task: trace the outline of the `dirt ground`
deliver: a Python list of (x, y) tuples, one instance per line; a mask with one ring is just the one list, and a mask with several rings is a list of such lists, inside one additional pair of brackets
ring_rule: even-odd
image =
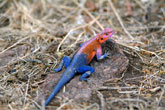
[[(121, 74), (120, 78), (114, 75), (110, 79), (109, 77), (112, 71), (110, 71), (107, 77), (103, 70), (101, 73), (99, 68), (104, 66), (105, 71), (108, 67), (103, 64), (109, 64), (109, 67), (114, 66), (107, 61), (111, 62), (113, 58), (118, 58), (117, 54), (116, 54), (102, 62), (98, 62), (94, 59), (91, 64), (96, 68), (97, 72), (89, 78), (99, 83), (89, 83), (79, 81), (79, 75), (65, 87), (59, 93), (46, 109), (51, 110), (120, 110), (165, 110), (165, 5), (164, 0), (39, 0), (0, 0), (0, 110), (43, 110), (46, 108), (42, 104), (51, 91), (54, 85), (60, 77), (61, 73), (55, 73), (53, 70), (59, 63), (61, 59), (64, 55), (72, 56), (77, 50), (81, 43), (88, 40), (107, 27), (111, 28), (115, 33), (112, 38), (120, 49), (118, 52), (122, 54), (127, 60), (120, 60), (125, 62), (124, 66), (115, 66), (112, 68), (119, 68), (120, 70), (115, 72)], [(85, 91), (82, 95), (77, 87), (84, 88)], [(105, 75), (100, 79), (97, 75), (97, 73)], [(44, 93), (42, 92), (49, 89), (49, 92)], [(74, 98), (73, 94), (76, 95), (77, 99)], [(117, 60), (113, 62), (121, 62)]]

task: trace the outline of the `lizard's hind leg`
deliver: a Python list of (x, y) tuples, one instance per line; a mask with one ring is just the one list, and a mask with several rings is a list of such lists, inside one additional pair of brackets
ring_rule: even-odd
[(54, 71), (58, 72), (62, 70), (63, 66), (66, 68), (69, 66), (70, 62), (71, 61), (69, 56), (65, 56), (61, 61), (58, 68), (55, 68)]
[(87, 77), (88, 77), (95, 71), (93, 67), (86, 65), (81, 66), (79, 67), (77, 72), (82, 73), (82, 77), (81, 75), (80, 80), (88, 81), (86, 80), (88, 80)]

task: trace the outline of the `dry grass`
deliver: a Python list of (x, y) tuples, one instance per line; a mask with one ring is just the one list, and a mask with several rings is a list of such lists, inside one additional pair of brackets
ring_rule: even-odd
[[(130, 60), (130, 64), (122, 79), (115, 82), (118, 87), (111, 87), (111, 80), (107, 86), (98, 88), (97, 95), (101, 103), (92, 102), (88, 104), (87, 103), (81, 104), (72, 100), (63, 100), (60, 102), (60, 106), (55, 106), (53, 107), (59, 110), (66, 109), (96, 109), (121, 109), (125, 110), (130, 109), (130, 110), (137, 109), (160, 109), (165, 107), (165, 58), (165, 26), (164, 22), (165, 18), (165, 12), (163, 0), (155, 1), (157, 0), (133, 0), (135, 1), (127, 0), (120, 1), (114, 0), (92, 0), (96, 2), (91, 2), (88, 0), (42, 0), (38, 1), (34, 0), (0, 0), (0, 81), (0, 101), (1, 105), (0, 108), (14, 110), (45, 109), (37, 103), (35, 99), (38, 95), (41, 85), (44, 81), (45, 75), (51, 71), (57, 64), (62, 56), (74, 53), (79, 44), (89, 39), (90, 37), (95, 35), (103, 29), (103, 27), (110, 27), (117, 32), (113, 37), (123, 50)], [(115, 90), (118, 94), (117, 96), (113, 95), (109, 96), (111, 90)]]

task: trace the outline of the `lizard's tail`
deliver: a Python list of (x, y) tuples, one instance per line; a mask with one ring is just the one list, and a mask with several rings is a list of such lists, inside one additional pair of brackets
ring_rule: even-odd
[[(49, 103), (59, 91), (62, 87), (72, 79), (71, 75), (72, 76), (71, 74), (70, 78), (68, 75), (63, 74), (61, 78), (58, 83), (53, 90), (53, 91), (46, 101), (44, 105), (45, 106), (47, 106)], [(73, 74), (74, 74), (74, 73), (73, 72)]]

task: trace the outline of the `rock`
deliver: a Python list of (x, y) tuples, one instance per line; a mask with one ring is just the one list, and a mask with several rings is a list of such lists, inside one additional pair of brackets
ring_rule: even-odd
[[(86, 101), (90, 99), (92, 93), (92, 89), (93, 90), (103, 85), (105, 81), (111, 79), (118, 78), (122, 76), (122, 72), (127, 68), (129, 60), (127, 58), (119, 47), (115, 42), (113, 39), (109, 40), (102, 46), (103, 48), (103, 54), (106, 51), (110, 53), (109, 57), (101, 61), (97, 61), (94, 59), (90, 65), (95, 68), (95, 73), (94, 73), (89, 77), (90, 83), (83, 81), (79, 81), (80, 75), (75, 76), (65, 87), (65, 92), (63, 92), (63, 89), (59, 92), (57, 96), (61, 96), (66, 97), (73, 99), (81, 99), (86, 100)], [(43, 84), (42, 87), (42, 91), (40, 94), (42, 95), (38, 96), (41, 98), (40, 96), (49, 96), (57, 82), (62, 74), (64, 70), (62, 72), (50, 74), (47, 75), (46, 80)]]

